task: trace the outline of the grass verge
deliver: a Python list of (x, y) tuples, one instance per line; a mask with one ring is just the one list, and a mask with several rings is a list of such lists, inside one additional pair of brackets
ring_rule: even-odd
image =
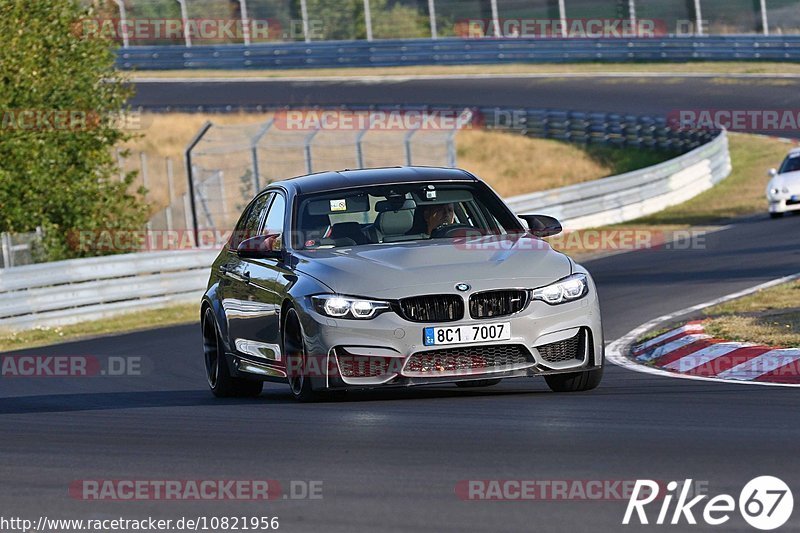
[(800, 291), (800, 280), (763, 290), (749, 296), (712, 307), (705, 310), (708, 321), (705, 325), (706, 332), (715, 337), (732, 341), (749, 342), (779, 347), (800, 347)]
[(163, 308), (131, 313), (127, 313), (104, 319), (60, 327), (46, 328), (40, 328), (17, 332), (6, 332), (0, 331), (0, 352), (5, 352), (38, 347), (90, 337), (127, 332), (158, 327), (163, 327), (191, 323), (199, 320), (199, 307), (195, 304), (182, 304)]
[(133, 77), (164, 78), (205, 78), (209, 77), (240, 78), (262, 77), (268, 78), (305, 77), (352, 77), (375, 76), (519, 74), (563, 74), (586, 73), (590, 74), (623, 73), (663, 73), (680, 75), (691, 74), (800, 74), (800, 64), (775, 62), (690, 62), (686, 63), (595, 63), (545, 64), (468, 65), (438, 66), (440, 65), (361, 68), (243, 70), (180, 70), (158, 71), (131, 71)]

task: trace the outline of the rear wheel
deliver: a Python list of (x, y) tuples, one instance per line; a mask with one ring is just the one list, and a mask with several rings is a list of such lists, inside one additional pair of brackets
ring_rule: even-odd
[(287, 375), (293, 397), (299, 402), (312, 402), (319, 399), (319, 395), (312, 387), (311, 378), (308, 374), (307, 361), (307, 356), (299, 317), (295, 309), (290, 308), (287, 312), (283, 330), (283, 349), (286, 359)]
[(784, 213), (782, 212), (770, 212), (770, 217), (773, 219), (775, 219), (783, 217)]
[(592, 370), (562, 374), (546, 375), (545, 379), (548, 385), (553, 392), (576, 392), (592, 390), (600, 384), (603, 374), (603, 367)]
[(464, 381), (456, 382), (456, 386), (463, 388), (474, 388), (487, 387), (494, 386), (500, 383), (503, 379), (482, 379), (484, 380)]
[(203, 315), (202, 327), (205, 363), (207, 380), (212, 393), (217, 397), (257, 397), (263, 389), (263, 382), (232, 377), (225, 358), (224, 349), (215, 317), (211, 309), (207, 308)]

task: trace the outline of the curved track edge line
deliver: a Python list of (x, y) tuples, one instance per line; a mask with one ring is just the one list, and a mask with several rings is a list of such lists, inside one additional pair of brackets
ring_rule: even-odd
[(639, 337), (663, 324), (706, 308), (749, 295), (758, 291), (789, 282), (800, 279), (800, 272), (770, 281), (730, 294), (665, 315), (649, 321), (632, 330), (622, 337), (614, 341), (607, 346), (605, 355), (607, 359), (616, 365), (632, 371), (675, 378), (733, 384), (785, 387), (800, 387), (800, 384), (762, 382), (720, 379), (715, 377), (698, 376), (681, 374), (639, 364), (628, 358), (626, 354), (631, 346)]

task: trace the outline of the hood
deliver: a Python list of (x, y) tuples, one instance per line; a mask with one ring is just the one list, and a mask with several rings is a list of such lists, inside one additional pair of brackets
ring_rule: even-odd
[(323, 282), (339, 294), (392, 299), (433, 292), (453, 293), (457, 283), (469, 283), (473, 291), (504, 287), (533, 288), (542, 286), (569, 275), (572, 269), (571, 261), (564, 255), (555, 251), (543, 240), (529, 236), (484, 237), (466, 240), (444, 240), (360, 246), (344, 248), (296, 251), (299, 262), (297, 269)]
[(767, 190), (774, 188), (782, 189), (784, 187), (790, 188), (790, 192), (796, 192), (800, 191), (800, 171), (795, 171), (778, 175), (771, 179)]

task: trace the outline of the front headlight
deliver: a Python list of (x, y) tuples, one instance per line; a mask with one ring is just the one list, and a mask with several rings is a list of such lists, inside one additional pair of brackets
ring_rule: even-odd
[(588, 283), (587, 276), (581, 273), (577, 273), (562, 279), (550, 285), (533, 290), (532, 298), (535, 300), (540, 300), (551, 305), (555, 305), (573, 301), (580, 299), (588, 293)]
[(389, 303), (387, 302), (333, 295), (320, 295), (310, 297), (316, 311), (320, 314), (334, 318), (355, 319), (370, 319), (376, 316), (382, 312), (390, 309)]

